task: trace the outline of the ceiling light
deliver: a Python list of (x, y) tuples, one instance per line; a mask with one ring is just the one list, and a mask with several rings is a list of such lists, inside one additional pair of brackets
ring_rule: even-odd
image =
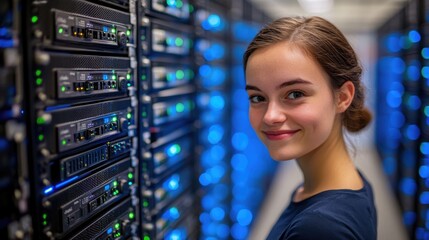
[(298, 0), (298, 1), (301, 6), (306, 12), (313, 13), (322, 13), (329, 12), (332, 8), (334, 3), (333, 1), (335, 0)]

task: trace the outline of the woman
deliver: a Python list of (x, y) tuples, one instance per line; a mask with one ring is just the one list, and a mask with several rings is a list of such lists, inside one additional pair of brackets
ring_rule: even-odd
[(251, 124), (260, 139), (267, 147), (273, 159), (280, 161), (296, 159), (304, 177), (304, 182), (293, 192), (290, 204), (282, 214), (268, 235), (268, 239), (358, 239), (367, 240), (376, 239), (377, 231), (377, 219), (371, 186), (360, 172), (356, 169), (348, 152), (343, 135), (344, 128), (351, 132), (358, 132), (370, 122), (371, 116), (367, 109), (363, 107), (364, 94), (360, 79), (362, 70), (359, 64), (355, 53), (343, 34), (333, 25), (324, 19), (317, 17), (306, 18), (296, 17), (278, 19), (261, 30), (251, 42), (244, 55), (244, 62), (246, 78), (246, 89), (250, 100), (249, 116)]

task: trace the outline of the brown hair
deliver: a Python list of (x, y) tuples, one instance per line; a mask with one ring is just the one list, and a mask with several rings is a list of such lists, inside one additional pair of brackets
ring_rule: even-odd
[(345, 37), (333, 24), (322, 18), (318, 17), (312, 17), (308, 18), (300, 17), (285, 17), (274, 21), (263, 28), (255, 37), (249, 45), (243, 57), (244, 69), (246, 69), (248, 60), (251, 54), (258, 49), (264, 48), (277, 43), (287, 41), (296, 45), (311, 57), (316, 60), (319, 64), (330, 77), (332, 87), (337, 90), (347, 81), (351, 81), (354, 85), (355, 89), (355, 93), (353, 101), (343, 115), (343, 125), (351, 132), (357, 132), (367, 126), (371, 120), (371, 113), (364, 106), (364, 89), (361, 83), (361, 78), (362, 70), (355, 53), (353, 49)]

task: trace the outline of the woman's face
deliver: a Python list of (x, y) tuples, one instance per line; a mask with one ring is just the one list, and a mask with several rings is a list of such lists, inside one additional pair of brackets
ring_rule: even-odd
[(327, 141), (335, 125), (340, 123), (337, 117), (337, 109), (328, 76), (316, 62), (296, 46), (286, 42), (282, 42), (255, 51), (248, 60), (246, 71), (246, 89), (250, 100), (249, 116), (252, 127), (268, 149), (272, 158), (278, 160), (288, 160), (302, 157), (318, 148)]

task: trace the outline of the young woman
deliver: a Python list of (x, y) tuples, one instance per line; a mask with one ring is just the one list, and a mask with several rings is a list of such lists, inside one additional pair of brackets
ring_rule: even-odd
[(376, 239), (377, 231), (377, 218), (371, 186), (360, 172), (356, 169), (348, 152), (343, 135), (344, 128), (351, 132), (358, 132), (370, 122), (371, 116), (367, 109), (363, 107), (364, 94), (360, 79), (362, 70), (359, 64), (355, 53), (343, 34), (331, 23), (319, 17), (303, 18), (280, 18), (261, 30), (249, 45), (244, 56), (244, 62), (246, 78), (246, 89), (250, 100), (249, 116), (251, 124), (260, 139), (267, 147), (273, 159), (280, 161), (296, 159), (304, 177), (304, 182), (293, 192), (291, 201), (270, 232), (268, 239), (286, 239), (317, 240), (354, 239), (369, 240)]

